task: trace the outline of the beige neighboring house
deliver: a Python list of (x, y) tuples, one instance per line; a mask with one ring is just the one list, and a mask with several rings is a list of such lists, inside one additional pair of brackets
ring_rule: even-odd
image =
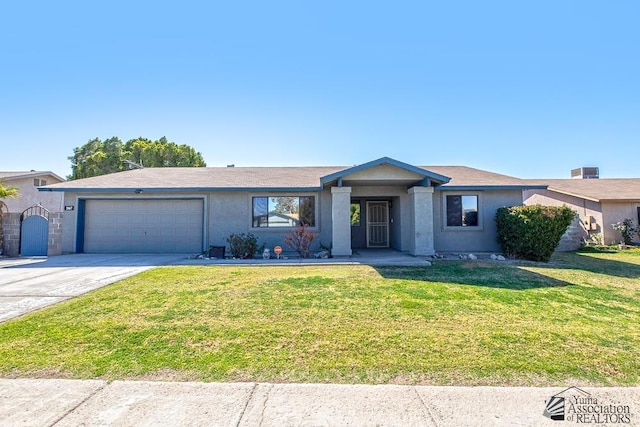
[(622, 239), (621, 234), (613, 229), (612, 224), (620, 222), (628, 218), (633, 220), (634, 226), (638, 226), (640, 219), (640, 178), (599, 178), (597, 173), (588, 178), (580, 174), (573, 178), (567, 179), (554, 179), (526, 180), (530, 184), (547, 186), (547, 189), (528, 189), (523, 192), (524, 203), (528, 205), (538, 204), (542, 205), (557, 206), (567, 205), (577, 212), (579, 216), (561, 242), (562, 249), (568, 250), (577, 249), (583, 239), (598, 238), (605, 244), (612, 244), (619, 243)]
[[(31, 171), (0, 171), (0, 179), (5, 186), (18, 188), (19, 197), (1, 200), (6, 206), (3, 217), (4, 244), (2, 250), (5, 255), (15, 256), (20, 254), (25, 255), (47, 255), (59, 254), (61, 248), (56, 236), (61, 232), (59, 226), (64, 208), (63, 204), (64, 198), (60, 193), (42, 192), (37, 189), (48, 185), (60, 183), (66, 181), (52, 171)], [(28, 226), (36, 222), (36, 217), (42, 218), (43, 227), (47, 227), (42, 233), (46, 236), (39, 236), (37, 230)], [(34, 217), (24, 224), (28, 227), (22, 228), (23, 221), (32, 216)], [(46, 238), (46, 244), (40, 241)]]
[(14, 199), (6, 199), (2, 201), (7, 205), (9, 212), (16, 212), (21, 213), (26, 209), (32, 206), (40, 204), (51, 212), (59, 212), (63, 210), (63, 197), (57, 193), (38, 192), (38, 187), (64, 182), (64, 179), (52, 172), (48, 171), (0, 171), (0, 181), (4, 182), (5, 186), (18, 187), (19, 197)]

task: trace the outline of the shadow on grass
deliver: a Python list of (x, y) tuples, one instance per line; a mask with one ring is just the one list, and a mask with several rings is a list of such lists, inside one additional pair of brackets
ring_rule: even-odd
[(526, 290), (540, 288), (558, 287), (571, 285), (570, 283), (556, 279), (520, 268), (515, 264), (484, 261), (443, 261), (434, 263), (431, 267), (415, 267), (387, 266), (375, 267), (376, 271), (384, 278), (438, 282), (474, 286), (515, 290)]
[[(637, 257), (640, 263), (640, 251), (628, 252), (596, 251), (588, 250), (587, 251), (569, 252), (556, 254), (552, 260), (552, 263), (536, 263), (536, 267), (545, 268), (557, 268), (587, 271), (593, 273), (633, 279), (640, 278), (640, 264), (625, 261), (622, 259), (610, 259), (614, 257)], [(591, 256), (591, 254), (603, 254), (609, 258), (603, 258), (595, 256)]]
[[(486, 261), (438, 261), (429, 267), (402, 267), (388, 266), (375, 268), (379, 274), (386, 278), (427, 281), (516, 290), (523, 290), (573, 285), (571, 283), (556, 279), (544, 274), (537, 273), (521, 267), (533, 267), (541, 269), (560, 269), (582, 271), (592, 273), (632, 279), (640, 278), (640, 265), (623, 259), (610, 259), (617, 254), (608, 255), (604, 258), (590, 255), (589, 251), (560, 253), (556, 254), (550, 263), (524, 261), (513, 263)], [(640, 264), (640, 251), (636, 254), (627, 254), (626, 258), (637, 256)]]

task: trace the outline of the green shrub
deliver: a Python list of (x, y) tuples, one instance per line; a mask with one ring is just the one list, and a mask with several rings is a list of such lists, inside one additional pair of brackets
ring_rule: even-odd
[(246, 234), (242, 233), (239, 234), (233, 233), (226, 240), (229, 244), (231, 253), (234, 258), (247, 259), (253, 259), (255, 253), (260, 251), (257, 242), (257, 237), (251, 233)]
[(498, 234), (498, 241), (504, 253), (508, 256), (535, 261), (549, 261), (561, 238), (577, 214), (567, 206), (557, 207), (536, 205), (534, 206), (522, 206), (504, 207), (497, 210), (495, 219), (497, 224)]

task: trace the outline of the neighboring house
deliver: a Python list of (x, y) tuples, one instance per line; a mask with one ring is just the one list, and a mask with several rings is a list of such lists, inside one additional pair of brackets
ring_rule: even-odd
[(64, 182), (64, 179), (49, 171), (0, 171), (0, 181), (4, 182), (5, 186), (15, 187), (18, 189), (19, 197), (14, 199), (4, 199), (3, 201), (8, 208), (8, 212), (17, 212), (21, 213), (30, 207), (36, 205), (40, 205), (52, 212), (60, 212), (63, 207), (63, 198), (60, 194), (39, 192), (38, 188), (46, 185)]
[(64, 213), (61, 241), (62, 253), (117, 253), (154, 252), (199, 253), (211, 246), (226, 245), (226, 238), (232, 233), (252, 233), (269, 248), (279, 245), (286, 249), (284, 238), (295, 226), (304, 223), (319, 233), (312, 249), (331, 245), (333, 256), (348, 256), (360, 248), (391, 248), (418, 256), (455, 251), (466, 252), (499, 251), (494, 216), (499, 207), (523, 204), (523, 191), (547, 188), (521, 179), (462, 166), (413, 166), (387, 157), (352, 167), (255, 167), (145, 168), (49, 185), (39, 191), (57, 193), (64, 192)]
[(622, 221), (627, 218), (632, 219), (636, 227), (640, 222), (640, 178), (618, 179), (608, 179), (598, 178), (592, 179), (575, 179), (526, 180), (530, 184), (547, 186), (547, 190), (535, 189), (524, 190), (524, 203), (530, 205), (537, 204), (553, 206), (567, 205), (578, 213), (578, 219), (563, 239), (561, 243), (561, 248), (570, 250), (579, 248), (582, 239), (601, 239), (603, 243), (610, 244), (619, 243), (622, 239), (621, 234), (613, 229), (612, 224)]
[(61, 250), (60, 244), (54, 243), (62, 235), (59, 226), (62, 217), (63, 203), (63, 195), (59, 193), (39, 192), (38, 188), (51, 184), (64, 182), (63, 178), (49, 171), (22, 171), (0, 172), (0, 179), (6, 186), (18, 188), (18, 197), (1, 200), (7, 208), (3, 212), (3, 242), (2, 253), (13, 256), (18, 255), (50, 255), (59, 254)]

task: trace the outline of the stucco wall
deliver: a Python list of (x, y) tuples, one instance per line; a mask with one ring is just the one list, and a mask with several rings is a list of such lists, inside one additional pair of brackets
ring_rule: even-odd
[(65, 206), (73, 206), (75, 210), (66, 212), (61, 219), (62, 225), (62, 234), (61, 253), (75, 253), (75, 247), (77, 212), (77, 195), (74, 193), (69, 193), (65, 192), (63, 202)]
[[(451, 191), (439, 190), (434, 193), (434, 239), (436, 252), (497, 252), (501, 250), (497, 240), (497, 230), (495, 220), (495, 214), (498, 208), (506, 206), (522, 205), (522, 190), (470, 191)], [(445, 227), (444, 216), (444, 202), (446, 195), (479, 195), (479, 227), (458, 227), (454, 229)]]
[(394, 180), (398, 180), (419, 181), (423, 179), (423, 175), (388, 164), (383, 164), (353, 173), (344, 176), (344, 180), (348, 182), (357, 180), (364, 181), (378, 181), (387, 182)]
[(594, 218), (596, 225), (595, 229), (591, 229), (591, 234), (596, 233), (600, 233), (605, 244), (615, 244), (620, 242), (622, 238), (620, 234), (612, 228), (612, 224), (622, 221), (627, 218), (632, 219), (637, 227), (639, 219), (637, 212), (640, 202), (596, 202), (547, 190), (528, 190), (524, 192), (525, 204), (531, 205), (538, 204), (552, 206), (559, 206), (566, 205), (570, 207), (579, 214), (580, 220), (580, 232), (581, 238), (587, 237), (589, 233), (587, 231), (587, 224), (589, 217)]
[(270, 196), (316, 196), (316, 227), (311, 229), (319, 233), (311, 247), (312, 251), (320, 251), (320, 243), (328, 246), (331, 242), (331, 213), (330, 204), (331, 196), (330, 192), (324, 191), (320, 193), (311, 192), (289, 193), (261, 192), (209, 192), (209, 204), (210, 210), (208, 226), (209, 232), (209, 245), (229, 247), (226, 239), (233, 233), (253, 233), (258, 239), (258, 245), (264, 244), (271, 250), (278, 245), (282, 247), (285, 253), (294, 253), (291, 248), (287, 247), (284, 241), (285, 237), (291, 230), (290, 228), (252, 228), (252, 198)]
[(591, 235), (599, 233), (605, 238), (611, 239), (611, 232), (607, 228), (607, 224), (604, 218), (601, 203), (547, 190), (527, 190), (523, 192), (524, 202), (527, 205), (561, 206), (566, 205), (579, 214), (579, 222), (572, 225), (573, 228), (565, 235), (561, 241), (562, 249), (577, 249), (580, 245), (575, 242), (571, 243), (567, 240), (575, 241), (577, 236), (578, 241), (587, 238)]
[[(612, 224), (623, 221), (628, 218), (633, 220), (633, 223), (637, 228), (639, 219), (638, 216), (637, 209), (640, 205), (640, 203), (632, 202), (602, 202), (602, 208), (603, 226), (605, 243), (610, 244), (620, 243), (623, 240), (621, 234), (613, 229)], [(639, 240), (637, 235), (633, 235), (634, 242)]]
[[(232, 233), (243, 233), (251, 232), (257, 236), (260, 244), (265, 243), (267, 247), (271, 249), (278, 244), (286, 251), (292, 252), (284, 243), (284, 238), (290, 230), (274, 228), (252, 228), (252, 197), (280, 195), (293, 195), (297, 196), (316, 195), (316, 229), (318, 235), (312, 246), (312, 251), (320, 251), (320, 244), (328, 246), (332, 243), (331, 206), (331, 193), (329, 188), (317, 193), (294, 193), (278, 194), (271, 192), (213, 192), (209, 194), (210, 210), (208, 227), (209, 231), (209, 245), (223, 245), (228, 246), (225, 239)], [(400, 250), (408, 250), (410, 238), (408, 225), (410, 220), (409, 215), (408, 203), (409, 199), (406, 188), (391, 186), (374, 187), (364, 186), (353, 186), (350, 197), (354, 199), (362, 200), (363, 217), (362, 230), (366, 227), (365, 200), (387, 200), (391, 201), (390, 216), (390, 241), (391, 247)]]
[[(14, 212), (21, 213), (26, 209), (34, 205), (40, 204), (51, 212), (61, 212), (63, 209), (63, 195), (59, 192), (40, 192), (34, 184), (34, 177), (18, 179), (7, 181), (6, 185), (19, 188), (19, 197), (15, 199), (3, 199), (9, 209), (9, 212)], [(60, 181), (49, 175), (43, 175), (36, 178), (45, 179), (50, 184)]]

